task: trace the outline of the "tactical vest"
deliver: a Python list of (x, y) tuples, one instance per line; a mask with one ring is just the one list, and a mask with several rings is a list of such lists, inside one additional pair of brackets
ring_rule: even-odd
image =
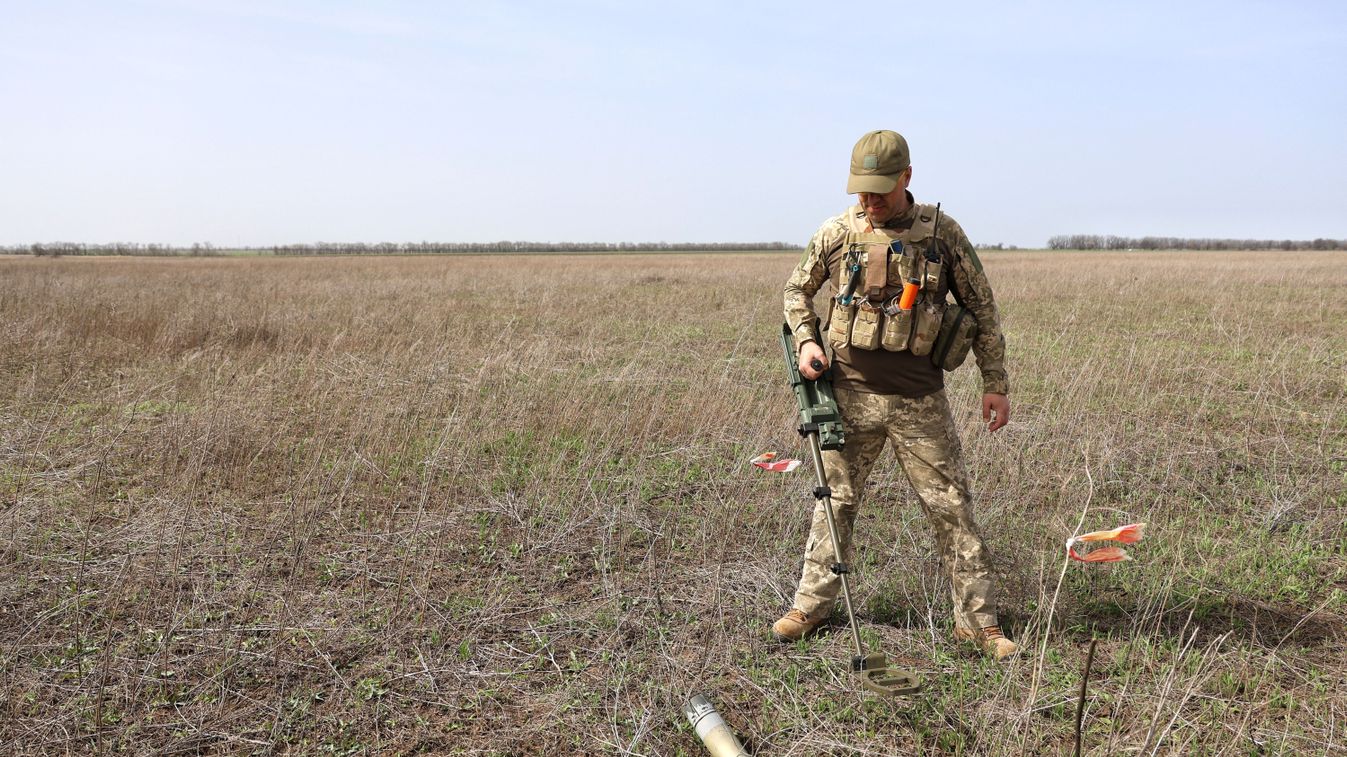
[[(841, 247), (844, 256), (842, 281), (837, 281), (839, 295), (833, 298), (827, 336), (834, 347), (849, 345), (854, 348), (869, 350), (882, 349), (895, 352), (907, 349), (917, 356), (929, 354), (938, 336), (945, 309), (948, 286), (944, 273), (943, 259), (934, 236), (937, 210), (935, 206), (916, 204), (916, 217), (910, 228), (901, 230), (872, 227), (858, 205), (847, 213), (848, 229)], [(858, 262), (861, 268), (857, 286), (846, 303), (842, 297), (849, 266)], [(901, 308), (902, 292), (907, 281), (917, 286), (917, 296), (910, 309)]]

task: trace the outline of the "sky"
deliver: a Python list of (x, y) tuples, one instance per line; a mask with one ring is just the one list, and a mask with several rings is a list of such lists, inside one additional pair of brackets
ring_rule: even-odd
[(911, 144), (915, 198), (942, 205), (976, 243), (1042, 246), (1050, 235), (1078, 233), (1272, 239), (1347, 239), (1347, 2), (985, 2), (829, 4), (814, 2), (488, 2), (174, 0), (85, 2), (0, 0), (0, 246), (46, 241), (240, 245), (353, 241), (806, 241), (818, 224), (851, 204), (844, 188), (852, 145), (869, 129), (899, 130)]

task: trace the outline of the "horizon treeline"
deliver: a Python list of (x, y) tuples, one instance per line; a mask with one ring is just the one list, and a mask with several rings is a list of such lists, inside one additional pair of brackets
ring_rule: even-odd
[(544, 242), (500, 241), (485, 243), (454, 243), (432, 242), (410, 243), (325, 243), (282, 245), (262, 249), (277, 255), (387, 254), (520, 253), (579, 252), (746, 251), (795, 250), (802, 249), (801, 245), (782, 242), (731, 242), (709, 243), (629, 242), (612, 243), (594, 242), (563, 243)]
[[(459, 254), (504, 253), (508, 254), (559, 253), (794, 251), (803, 249), (802, 245), (777, 241), (767, 242), (673, 243), (663, 242), (539, 242), (505, 241), (477, 243), (423, 242), (410, 243), (373, 243), (325, 242), (262, 246), (218, 247), (208, 242), (183, 246), (126, 242), (99, 243), (52, 242), (0, 246), (0, 253), (46, 256), (216, 256), (235, 252), (281, 256)], [(1347, 240), (1317, 238), (1312, 240), (1276, 240), (1189, 238), (1148, 236), (1138, 238), (1109, 235), (1074, 234), (1050, 236), (1046, 250), (1192, 250), (1196, 251), (1245, 250), (1347, 250)], [(978, 243), (978, 250), (1016, 250), (1020, 248), (1012, 244)]]
[(1245, 250), (1347, 250), (1347, 240), (1339, 240), (1318, 238), (1313, 240), (1274, 240), (1190, 238), (1148, 236), (1137, 238), (1108, 235), (1075, 234), (1051, 236), (1048, 241), (1048, 249), (1053, 250)]
[(691, 252), (801, 250), (801, 245), (782, 242), (730, 242), (708, 243), (624, 242), (617, 243), (589, 242), (575, 243), (501, 241), (484, 243), (456, 243), (434, 242), (404, 243), (319, 243), (259, 246), (219, 247), (209, 243), (198, 243), (188, 246), (120, 242), (99, 244), (65, 242), (37, 243), (26, 245), (0, 246), (0, 252), (41, 256), (214, 256), (236, 251), (283, 256), (324, 255), (363, 255), (604, 252), (657, 252), (666, 251)]

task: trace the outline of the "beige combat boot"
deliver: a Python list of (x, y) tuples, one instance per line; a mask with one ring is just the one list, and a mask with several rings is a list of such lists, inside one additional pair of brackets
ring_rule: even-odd
[(812, 631), (819, 625), (823, 618), (812, 618), (802, 611), (793, 608), (772, 625), (772, 632), (779, 641), (784, 642), (798, 641)]
[(1019, 646), (1005, 637), (998, 626), (986, 626), (977, 632), (964, 627), (956, 626), (954, 633), (956, 639), (963, 641), (969, 641), (978, 645), (984, 654), (990, 655), (999, 661), (1017, 655), (1020, 651)]

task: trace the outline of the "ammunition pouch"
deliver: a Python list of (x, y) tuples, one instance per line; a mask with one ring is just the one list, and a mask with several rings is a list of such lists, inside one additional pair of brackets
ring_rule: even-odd
[(907, 347), (914, 355), (921, 356), (930, 354), (939, 335), (940, 327), (947, 308), (944, 301), (934, 302), (922, 297), (914, 306), (912, 310), (913, 325), (911, 338)]
[(965, 361), (978, 332), (978, 325), (974, 315), (959, 304), (950, 304), (944, 310), (938, 330), (938, 334), (930, 354), (934, 365), (946, 371), (953, 371)]
[(849, 342), (851, 346), (858, 349), (871, 350), (879, 349), (881, 343), (881, 329), (884, 317), (883, 310), (872, 305), (868, 302), (863, 302), (857, 306), (854, 314)]
[(906, 349), (910, 339), (912, 328), (912, 311), (898, 309), (895, 296), (884, 309), (884, 323), (882, 331), (881, 346), (884, 350), (897, 352)]
[(853, 319), (856, 308), (856, 304), (854, 300), (849, 304), (844, 304), (835, 297), (832, 302), (827, 331), (829, 343), (835, 348), (849, 344)]

